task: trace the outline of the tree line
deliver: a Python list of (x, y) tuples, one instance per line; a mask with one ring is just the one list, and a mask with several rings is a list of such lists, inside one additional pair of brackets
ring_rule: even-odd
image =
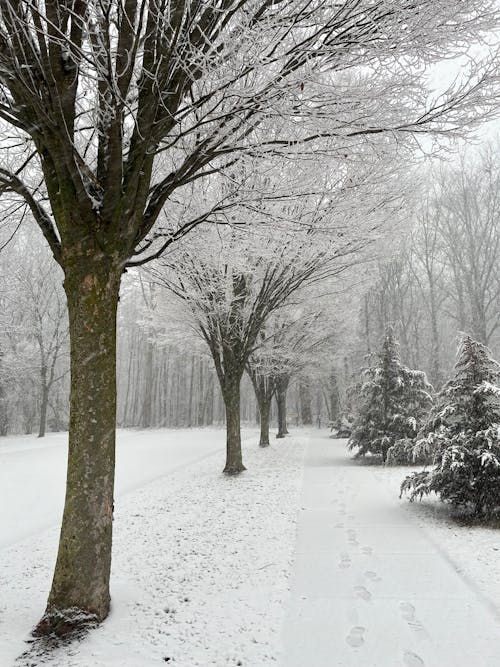
[(363, 341), (356, 355), (358, 363), (363, 354), (371, 353), (382, 336), (387, 325), (392, 325), (400, 343), (403, 357), (415, 368), (424, 368), (434, 386), (440, 387), (453, 364), (459, 332), (466, 332), (476, 340), (490, 347), (498, 357), (500, 350), (500, 267), (498, 263), (498, 252), (500, 245), (500, 229), (498, 222), (500, 207), (500, 174), (497, 141), (489, 141), (478, 150), (463, 151), (455, 160), (455, 164), (435, 167), (428, 175), (421, 203), (416, 209), (412, 232), (395, 252), (392, 260), (379, 262), (374, 286), (365, 295), (359, 318), (360, 337)]

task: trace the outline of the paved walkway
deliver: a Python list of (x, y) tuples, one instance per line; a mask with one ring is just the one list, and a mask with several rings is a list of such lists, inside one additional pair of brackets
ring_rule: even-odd
[(299, 513), (297, 543), (292, 579), (291, 605), (284, 633), (285, 646), (283, 667), (500, 667), (500, 626), (497, 620), (446, 559), (376, 478), (376, 469), (353, 464), (349, 459), (344, 442), (321, 436), (311, 438), (306, 456), (301, 509)]

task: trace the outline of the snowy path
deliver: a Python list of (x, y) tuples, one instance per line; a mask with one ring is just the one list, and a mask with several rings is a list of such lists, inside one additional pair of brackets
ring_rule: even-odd
[(284, 667), (453, 667), (498, 667), (500, 663), (500, 619), (469, 582), (454, 566), (451, 558), (411, 518), (404, 505), (386, 487), (377, 468), (353, 463), (345, 449), (345, 442), (323, 436), (310, 438), (305, 462), (304, 483), (298, 520), (296, 554), (292, 573), (290, 609), (284, 631)]

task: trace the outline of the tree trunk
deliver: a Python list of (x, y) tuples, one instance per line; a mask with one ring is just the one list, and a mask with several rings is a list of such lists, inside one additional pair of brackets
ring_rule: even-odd
[(9, 422), (8, 417), (8, 407), (7, 403), (6, 392), (2, 383), (0, 379), (0, 436), (6, 436), (8, 432), (8, 426)]
[(365, 294), (364, 301), (364, 320), (365, 334), (365, 338), (367, 353), (369, 356), (371, 353), (371, 338), (370, 334), (371, 332), (370, 321), (369, 300), (369, 296)]
[(284, 438), (289, 432), (287, 428), (286, 411), (286, 397), (288, 385), (288, 381), (279, 380), (277, 381), (276, 398), (278, 418), (278, 432), (276, 436), (278, 438)]
[(471, 296), (472, 326), (473, 334), (475, 339), (485, 345), (489, 345), (489, 337), (487, 331), (487, 318), (482, 297), (479, 295)]
[(60, 414), (64, 414), (64, 407), (62, 406), (62, 402), (58, 394), (55, 399), (52, 403), (49, 399), (47, 406), (51, 408), (54, 426), (54, 431), (59, 432), (68, 430), (68, 426), (66, 417), (62, 418)]
[(7, 393), (4, 386), (2, 374), (2, 368), (3, 352), (0, 348), (0, 436), (6, 436), (8, 432), (8, 422), (9, 424), (8, 415), (8, 405), (6, 395)]
[(226, 414), (226, 464), (223, 472), (230, 475), (238, 474), (246, 469), (243, 465), (242, 459), (241, 440), (240, 413), (240, 388), (241, 376), (232, 376), (225, 379), (223, 395)]
[(197, 425), (202, 427), (205, 423), (206, 401), (207, 396), (205, 390), (204, 382), (205, 378), (204, 367), (204, 360), (201, 358), (199, 358), (198, 363), (198, 389), (197, 412)]
[(140, 418), (140, 423), (143, 428), (152, 428), (153, 381), (153, 344), (149, 337), (152, 332), (148, 329), (146, 334), (147, 338), (145, 343), (146, 351), (144, 363), (144, 380), (142, 402), (142, 406)]
[(34, 634), (67, 634), (86, 625), (103, 620), (108, 615), (110, 604), (109, 581), (111, 560), (115, 448), (116, 402), (116, 316), (121, 270), (110, 263), (94, 265), (93, 269), (81, 270), (76, 262), (65, 269), (65, 288), (68, 304), (71, 351), (71, 377), (69, 443), (66, 496), (56, 567), (45, 614), (36, 629)]
[(330, 419), (335, 420), (339, 418), (340, 414), (340, 397), (339, 388), (338, 384), (337, 377), (333, 369), (330, 374), (330, 390), (329, 394), (330, 404)]
[(40, 413), (39, 430), (38, 437), (40, 438), (45, 436), (46, 428), (47, 411), (49, 394), (49, 389), (47, 385), (47, 377), (46, 379), (47, 372), (45, 368), (42, 368), (41, 375), (41, 396)]
[(193, 402), (194, 386), (195, 364), (195, 356), (193, 353), (191, 356), (190, 375), (188, 397), (188, 407), (187, 426), (192, 428), (193, 424)]
[(438, 323), (436, 300), (435, 292), (433, 283), (429, 277), (430, 291), (430, 304), (431, 326), (431, 369), (433, 385), (436, 390), (440, 389), (442, 383), (440, 363), (440, 337)]
[(301, 423), (304, 425), (312, 425), (313, 418), (312, 417), (311, 398), (310, 387), (309, 383), (306, 379), (305, 381), (301, 382), (299, 386), (300, 403), (301, 415)]
[(0, 436), (5, 437), (8, 433), (8, 417), (7, 402), (6, 398), (2, 395), (0, 395)]
[(259, 403), (260, 421), (260, 436), (259, 447), (266, 447), (270, 445), (269, 439), (270, 423), (270, 416), (271, 398), (265, 398)]
[(251, 365), (247, 365), (247, 372), (250, 378), (254, 391), (257, 405), (258, 421), (260, 425), (260, 439), (259, 446), (266, 447), (270, 445), (269, 437), (272, 399), (275, 392), (274, 379), (271, 377), (263, 375), (253, 369)]
[(270, 426), (271, 404), (274, 392), (272, 384), (272, 379), (256, 374), (251, 374), (252, 383), (254, 388), (259, 413), (260, 431), (260, 436), (259, 447), (266, 447), (270, 445), (269, 436)]
[(208, 426), (212, 426), (214, 422), (214, 417), (215, 405), (214, 407), (215, 399), (215, 379), (213, 373), (209, 372), (209, 380), (207, 404), (208, 405), (207, 418), (206, 422)]

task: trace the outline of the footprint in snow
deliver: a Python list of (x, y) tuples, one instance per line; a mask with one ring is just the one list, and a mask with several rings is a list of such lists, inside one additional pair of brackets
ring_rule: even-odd
[(424, 627), (422, 623), (417, 619), (410, 621), (408, 621), (408, 625), (413, 631), (418, 632), (424, 632)]
[(407, 620), (413, 620), (415, 616), (415, 608), (411, 603), (405, 602), (401, 602), (399, 606), (402, 613), (404, 619)]
[(407, 621), (409, 627), (416, 632), (420, 632), (424, 631), (424, 627), (422, 623), (416, 618), (415, 611), (415, 607), (411, 603), (405, 602), (401, 602), (399, 606), (402, 613), (403, 619)]
[(345, 569), (350, 567), (351, 565), (351, 560), (349, 554), (348, 554), (344, 552), (344, 553), (341, 554), (341, 559), (339, 563), (339, 567)]
[(406, 651), (403, 656), (403, 660), (405, 667), (425, 667), (425, 664), (422, 658), (416, 654), (410, 651)]
[(368, 602), (369, 601), (371, 600), (372, 596), (370, 592), (366, 587), (362, 586), (355, 586), (354, 589), (356, 596)]
[[(346, 638), (346, 642), (352, 647), (356, 648), (362, 646), (364, 643), (364, 638), (365, 628), (362, 626), (356, 626), (351, 629), (349, 634)], [(409, 665), (409, 667), (414, 667), (410, 665)]]

